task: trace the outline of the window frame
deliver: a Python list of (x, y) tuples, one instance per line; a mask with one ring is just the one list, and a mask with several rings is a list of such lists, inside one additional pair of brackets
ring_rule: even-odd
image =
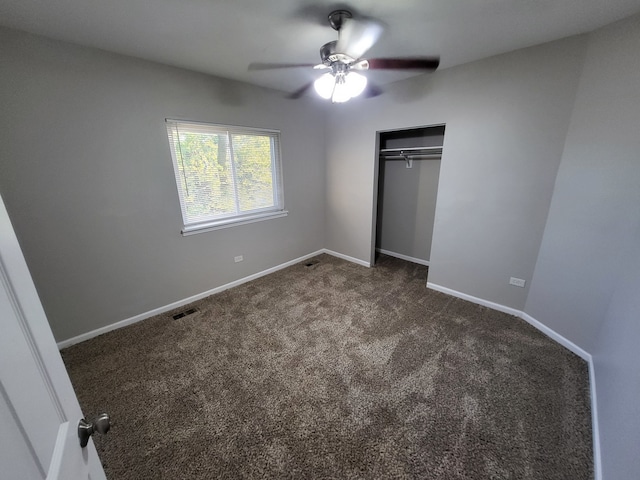
[[(276, 218), (287, 216), (289, 212), (285, 209), (284, 196), (284, 186), (282, 168), (281, 135), (280, 130), (221, 124), (198, 121), (166, 118), (165, 122), (169, 146), (181, 211), (183, 227), (180, 233), (185, 236)], [(194, 220), (188, 220), (186, 205), (186, 176), (180, 172), (176, 150), (177, 144), (173, 138), (174, 131), (181, 125), (193, 125), (194, 129), (198, 128), (204, 131), (210, 129), (211, 134), (226, 132), (229, 143), (230, 162), (235, 186), (236, 166), (233, 151), (233, 135), (247, 135), (266, 136), (270, 137), (271, 149), (272, 190), (275, 205), (252, 210), (240, 213), (233, 213)], [(237, 188), (235, 194), (236, 205), (238, 205)]]

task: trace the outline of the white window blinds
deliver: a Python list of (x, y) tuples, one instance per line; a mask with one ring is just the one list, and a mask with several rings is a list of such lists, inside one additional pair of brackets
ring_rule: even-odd
[(171, 120), (167, 119), (167, 129), (184, 223), (183, 233), (214, 228), (236, 223), (243, 223), (277, 215), (284, 215), (280, 150), (280, 135), (279, 131)]

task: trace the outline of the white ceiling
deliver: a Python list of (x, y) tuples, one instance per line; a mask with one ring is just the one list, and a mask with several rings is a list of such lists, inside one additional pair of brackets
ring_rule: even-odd
[[(319, 73), (311, 69), (248, 72), (247, 67), (251, 62), (319, 62), (319, 47), (338, 36), (327, 24), (326, 16), (338, 7), (346, 7), (358, 14), (377, 18), (387, 25), (385, 34), (366, 56), (370, 58), (392, 56), (441, 55), (441, 69), (513, 50), (589, 31), (640, 11), (640, 0), (353, 0), (341, 3), (321, 0), (0, 0), (0, 25), (80, 44), (224, 77), (287, 91), (294, 91)], [(411, 75), (406, 73), (368, 72), (380, 85)]]

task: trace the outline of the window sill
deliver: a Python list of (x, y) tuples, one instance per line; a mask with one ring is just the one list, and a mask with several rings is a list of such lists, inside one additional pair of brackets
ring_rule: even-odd
[(282, 211), (272, 212), (231, 219), (215, 221), (195, 225), (185, 226), (181, 232), (183, 236), (188, 236), (232, 227), (277, 218), (288, 216), (288, 211), (284, 210)]

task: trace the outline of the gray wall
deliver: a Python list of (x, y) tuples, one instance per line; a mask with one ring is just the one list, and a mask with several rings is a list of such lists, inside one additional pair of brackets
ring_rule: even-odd
[(634, 20), (590, 34), (588, 52), (568, 134), (534, 278), (526, 307), (528, 313), (588, 351), (592, 351), (612, 293), (621, 263), (627, 261), (619, 255), (621, 247), (635, 227), (640, 217), (640, 64), (638, 57), (639, 37), (638, 21)]
[(385, 164), (381, 167), (380, 192), (378, 199), (378, 216), (377, 220), (378, 240), (376, 247), (382, 249), (426, 261), (430, 260), (430, 255), (437, 195), (440, 166), (440, 160), (414, 160), (412, 168), (408, 169), (404, 160), (380, 160)]
[(524, 307), (528, 289), (508, 285), (510, 275), (531, 281), (546, 220), (555, 179), (563, 148), (585, 50), (585, 37), (574, 37), (566, 40), (523, 50), (396, 83), (382, 96), (368, 100), (356, 100), (332, 109), (328, 124), (327, 161), (326, 247), (366, 261), (371, 257), (374, 200), (376, 131), (445, 123), (446, 130), (440, 175), (429, 279), (436, 284), (517, 309)]
[[(309, 253), (324, 247), (325, 160), (323, 104), (310, 99), (292, 102), (271, 91), (91, 49), (83, 48), (0, 28), (0, 188), (56, 338), (62, 340), (161, 307)], [(282, 130), (285, 203), (290, 216), (186, 237), (181, 237), (181, 216), (164, 121), (168, 117)], [(243, 263), (233, 263), (234, 255), (244, 255)]]
[(609, 307), (606, 313), (594, 354), (594, 365), (597, 393), (602, 459), (603, 479), (608, 480), (637, 478), (640, 474), (640, 457), (637, 452), (640, 441), (640, 383), (638, 370), (640, 363), (640, 355), (637, 348), (640, 343), (640, 228), (630, 237), (628, 248), (621, 250), (627, 260), (622, 266), (616, 287)]
[(640, 376), (637, 369), (640, 361), (640, 192), (640, 15), (590, 34), (587, 54), (543, 240), (526, 309), (529, 314), (593, 354), (602, 446), (603, 471), (605, 479), (637, 478), (640, 471), (638, 448), (640, 444)]
[(597, 392), (603, 479), (608, 480), (634, 478), (640, 477), (640, 457), (637, 452), (640, 441), (640, 383), (638, 343), (640, 336), (640, 228), (629, 238), (628, 247), (621, 250), (626, 260), (620, 270), (617, 283), (598, 338), (593, 357)]

